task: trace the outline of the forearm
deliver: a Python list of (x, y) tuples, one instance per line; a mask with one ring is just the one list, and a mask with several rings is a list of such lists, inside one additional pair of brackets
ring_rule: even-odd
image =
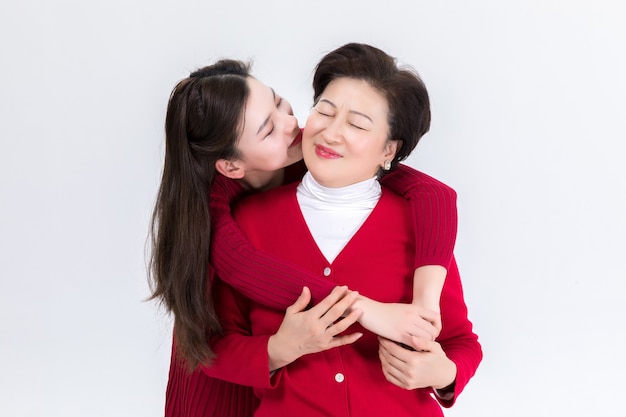
[(270, 372), (268, 368), (268, 353), (267, 348), (269, 335), (263, 334), (257, 335), (253, 334), (250, 319), (251, 309), (251, 301), (216, 277), (212, 282), (212, 295), (214, 300), (219, 300), (219, 303), (215, 303), (215, 311), (222, 326), (223, 334), (212, 339), (211, 346), (215, 354), (215, 358), (209, 367), (204, 367), (203, 371), (212, 377), (243, 385), (259, 387), (265, 387), (269, 385)]
[(211, 366), (202, 368), (203, 372), (212, 377), (242, 385), (263, 388), (267, 388), (271, 386), (270, 377), (270, 371), (268, 367), (268, 342), (269, 336), (253, 336), (235, 335), (231, 334), (214, 341), (212, 345), (215, 353), (216, 357)]
[(451, 406), (470, 380), (474, 375), (483, 357), (482, 349), (477, 336), (473, 330), (473, 326), (468, 317), (468, 313), (464, 298), (461, 282), (456, 263), (452, 258), (442, 293), (441, 306), (443, 327), (438, 340), (446, 356), (456, 365), (456, 374), (454, 386), (454, 399), (447, 404), (441, 403), (445, 406)]
[(438, 332), (438, 330), (433, 324), (439, 320), (439, 314), (416, 304), (408, 303), (384, 303), (359, 295), (352, 308), (362, 310), (362, 316), (358, 319), (361, 325), (372, 332), (384, 338), (409, 345), (411, 336), (421, 337), (432, 341)]
[(413, 282), (413, 302), (425, 308), (438, 312), (440, 311), (440, 300), (441, 294), (445, 280), (446, 273), (446, 269), (441, 266), (435, 265), (421, 266), (415, 270)]
[(281, 259), (258, 250), (253, 246), (238, 226), (231, 213), (230, 205), (242, 190), (231, 180), (218, 176), (211, 190), (212, 237), (211, 242), (211, 262), (220, 277), (250, 299), (272, 308), (283, 310), (294, 302), (305, 285), (310, 289), (313, 301), (317, 302), (329, 294), (334, 287), (332, 283), (297, 266), (287, 263)]
[(318, 302), (330, 293), (335, 286), (332, 282), (315, 275), (301, 267), (288, 263), (281, 259), (258, 250), (251, 244), (237, 225), (233, 222), (221, 222), (214, 232), (212, 250), (212, 263), (221, 278), (246, 296), (268, 307), (283, 310), (294, 302), (301, 292), (303, 287), (307, 286), (311, 291), (313, 302)]

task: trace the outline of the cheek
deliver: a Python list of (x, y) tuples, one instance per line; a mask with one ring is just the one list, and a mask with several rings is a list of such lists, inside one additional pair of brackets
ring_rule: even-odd
[(315, 112), (311, 113), (306, 122), (305, 129), (305, 134), (308, 129), (312, 135), (314, 131), (318, 130), (323, 129), (324, 125), (324, 119), (319, 115)]
[(305, 146), (311, 143), (314, 133), (314, 129), (310, 124), (309, 126), (308, 122), (303, 131), (302, 138), (302, 144)]

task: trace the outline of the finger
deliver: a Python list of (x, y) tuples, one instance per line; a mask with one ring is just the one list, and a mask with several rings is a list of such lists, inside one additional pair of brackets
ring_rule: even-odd
[[(408, 336), (413, 336), (430, 340), (434, 340), (434, 339), (438, 332), (434, 326), (428, 322), (424, 321), (425, 320), (420, 320), (420, 322), (415, 324), (410, 331), (412, 333)], [(400, 340), (407, 345), (411, 343), (407, 340)]]
[(298, 313), (304, 311), (310, 302), (311, 298), (311, 294), (309, 289), (305, 286), (297, 300), (292, 305), (287, 308), (286, 312), (292, 314)]
[(414, 348), (416, 351), (421, 352), (431, 352), (432, 350), (432, 344), (433, 342), (429, 339), (428, 339), (412, 336), (410, 340), (410, 346)]
[(351, 334), (342, 336), (334, 337), (329, 344), (329, 348), (337, 347), (346, 345), (351, 344), (355, 342), (360, 338), (364, 335), (363, 334), (359, 332)]
[(436, 323), (440, 321), (440, 313), (437, 312), (432, 310), (427, 309), (423, 309), (420, 313), (420, 317), (429, 323), (434, 326), (435, 324)]
[[(403, 369), (409, 363), (415, 360), (414, 352), (422, 352), (421, 347), (431, 348), (425, 343), (431, 343), (426, 339), (422, 339), (411, 337), (415, 340), (409, 340), (410, 344), (405, 346), (399, 344), (393, 341), (379, 337), (380, 343), (380, 349), (383, 349), (388, 358), (389, 363), (393, 364), (397, 369)], [(417, 343), (421, 348), (416, 348), (413, 346)]]
[(382, 350), (379, 350), (379, 356), (381, 363), (381, 367), (386, 380), (393, 384), (402, 388), (405, 388), (404, 375), (398, 367), (388, 361), (389, 357), (385, 356)]
[(335, 336), (341, 333), (347, 329), (353, 324), (358, 321), (362, 314), (362, 310), (356, 309), (347, 316), (339, 321), (332, 324), (326, 329), (332, 332), (333, 336)]
[(315, 314), (318, 318), (323, 316), (327, 311), (341, 299), (345, 296), (348, 291), (347, 286), (337, 286), (332, 290), (330, 294), (309, 310), (313, 314)]
[(379, 355), (381, 358), (381, 362), (384, 357), (385, 362), (391, 367), (398, 369), (404, 366), (407, 361), (407, 354), (409, 351), (399, 346), (395, 342), (385, 339), (380, 341), (379, 346)]
[(438, 331), (432, 322), (422, 316), (420, 316), (414, 321), (414, 325), (413, 329), (411, 333), (418, 337), (426, 338), (432, 340), (438, 335)]
[(325, 326), (326, 327), (330, 326), (346, 315), (346, 313), (352, 305), (356, 300), (359, 292), (353, 291), (348, 291), (343, 297), (330, 308), (326, 312), (321, 318)]

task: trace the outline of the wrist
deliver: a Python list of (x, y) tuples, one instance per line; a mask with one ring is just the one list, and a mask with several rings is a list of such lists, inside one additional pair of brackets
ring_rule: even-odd
[(289, 364), (297, 359), (298, 355), (291, 352), (290, 344), (282, 340), (278, 334), (275, 334), (269, 337), (267, 349), (268, 349), (268, 361), (270, 373)]
[(377, 302), (364, 296), (360, 294), (358, 294), (356, 299), (352, 305), (346, 310), (347, 315), (348, 314), (357, 309), (359, 309), (363, 312), (357, 321), (362, 324), (365, 316), (369, 310), (371, 313), (372, 306)]
[(440, 376), (440, 379), (437, 384), (433, 384), (432, 388), (438, 391), (442, 394), (444, 394), (450, 391), (454, 392), (454, 387), (456, 379), (457, 368), (455, 363), (446, 357), (447, 362), (445, 366), (441, 367), (442, 372)]

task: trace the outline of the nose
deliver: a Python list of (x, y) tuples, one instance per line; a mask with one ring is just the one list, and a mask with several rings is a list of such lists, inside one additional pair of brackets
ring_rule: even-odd
[(292, 114), (283, 114), (283, 127), (284, 131), (290, 133), (299, 128), (298, 121), (296, 117)]
[(329, 144), (335, 143), (339, 143), (343, 141), (343, 134), (341, 122), (338, 118), (333, 118), (323, 129), (321, 133), (321, 137)]

